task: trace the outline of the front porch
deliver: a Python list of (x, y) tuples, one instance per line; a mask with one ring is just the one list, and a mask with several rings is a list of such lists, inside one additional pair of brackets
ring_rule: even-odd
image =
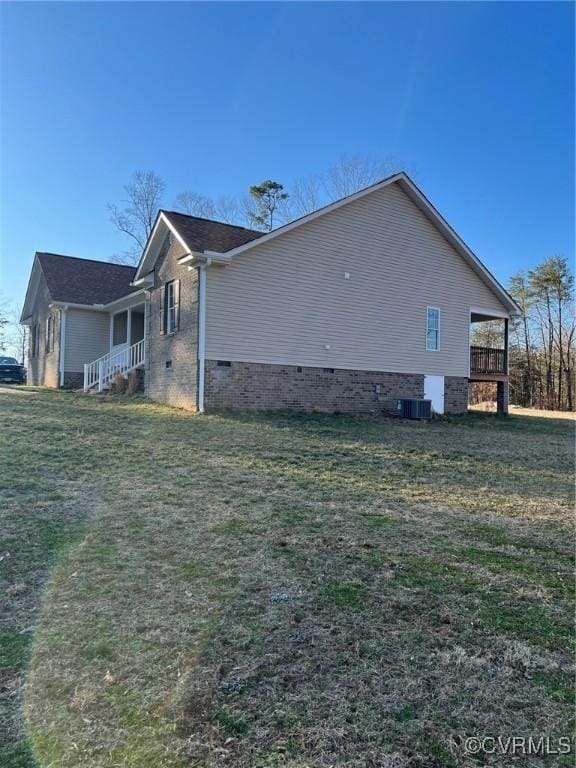
[(119, 307), (114, 311), (110, 313), (109, 352), (97, 359), (84, 365), (84, 379), (83, 388), (85, 392), (92, 390), (102, 391), (109, 388), (111, 384), (118, 376), (125, 376), (134, 370), (143, 368), (145, 363), (146, 309), (145, 302), (141, 302), (126, 306), (125, 302), (119, 302)]

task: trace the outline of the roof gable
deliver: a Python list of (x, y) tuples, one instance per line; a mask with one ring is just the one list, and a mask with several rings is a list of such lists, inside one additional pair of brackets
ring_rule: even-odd
[(512, 315), (521, 315), (522, 311), (506, 290), (465, 243), (414, 183), (405, 172), (400, 172), (348, 196), (325, 206), (307, 215), (262, 235), (260, 239), (239, 246), (226, 252), (226, 256), (230, 261), (247, 251), (304, 225), (318, 218), (333, 212), (344, 206), (348, 205), (392, 184), (397, 184), (480, 278), (509, 310)]
[(161, 210), (146, 245), (136, 272), (134, 280), (140, 280), (153, 270), (164, 241), (167, 232), (171, 231), (178, 239), (188, 253), (209, 251), (222, 252), (230, 250), (261, 237), (265, 233), (234, 225), (171, 211)]
[(132, 292), (131, 282), (135, 273), (134, 267), (100, 261), (40, 252), (37, 257), (45, 277), (52, 301), (92, 305), (109, 303)]
[[(209, 259), (218, 254), (223, 255), (221, 263), (230, 262), (241, 254), (339, 209), (392, 184), (397, 184), (430, 221), (470, 267), (490, 289), (509, 311), (511, 315), (522, 315), (521, 309), (495, 277), (490, 272), (430, 202), (404, 171), (400, 172), (276, 229), (266, 233), (259, 232), (173, 212), (161, 211), (148, 241), (136, 273), (135, 282), (141, 282), (152, 270), (167, 229), (171, 230), (190, 252), (190, 256), (185, 257), (185, 261), (196, 260), (203, 252)], [(219, 228), (228, 228), (227, 236)]]
[(135, 272), (135, 267), (44, 252), (36, 252), (22, 314), (23, 321), (32, 313), (41, 276), (44, 278), (51, 301), (75, 304), (92, 305), (105, 305), (135, 291), (131, 285)]

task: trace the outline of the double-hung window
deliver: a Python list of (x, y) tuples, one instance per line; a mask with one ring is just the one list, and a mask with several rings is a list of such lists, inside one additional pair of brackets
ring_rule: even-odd
[(173, 281), (166, 284), (166, 330), (167, 334), (173, 334), (176, 327), (176, 308), (175, 285)]
[(168, 335), (172, 335), (178, 330), (179, 322), (179, 280), (167, 282), (164, 286), (163, 307), (163, 318), (164, 333)]
[(427, 307), (426, 334), (426, 347), (427, 351), (439, 351), (440, 347), (440, 309), (433, 307)]
[(38, 357), (40, 350), (40, 323), (37, 322), (32, 325), (31, 329), (30, 340), (30, 345), (31, 357)]
[(51, 353), (54, 349), (54, 315), (49, 315), (46, 322), (46, 328), (45, 349), (46, 353)]

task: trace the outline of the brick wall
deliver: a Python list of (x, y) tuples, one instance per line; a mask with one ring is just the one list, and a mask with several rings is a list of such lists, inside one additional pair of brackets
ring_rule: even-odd
[(84, 376), (83, 372), (74, 372), (64, 371), (64, 382), (63, 387), (66, 389), (76, 389), (83, 388), (84, 380)]
[[(147, 315), (145, 390), (148, 397), (156, 401), (193, 410), (197, 409), (197, 353), (198, 331), (198, 276), (196, 270), (189, 270), (187, 266), (178, 264), (176, 259), (184, 254), (184, 250), (176, 240), (156, 266), (154, 287), (150, 290)], [(172, 335), (164, 335), (161, 330), (161, 315), (162, 295), (165, 283), (172, 280), (180, 280), (180, 296), (179, 329)]]
[(215, 360), (206, 361), (205, 410), (222, 408), (245, 409), (291, 409), (305, 411), (341, 412), (365, 414), (385, 412), (391, 398), (423, 398), (424, 376), (417, 374), (409, 374), (331, 369), (237, 362), (231, 362), (230, 366), (220, 366)]
[(469, 386), (469, 382), (467, 378), (463, 377), (455, 377), (445, 376), (444, 383), (445, 402), (444, 404), (446, 413), (461, 413), (466, 412), (468, 408)]

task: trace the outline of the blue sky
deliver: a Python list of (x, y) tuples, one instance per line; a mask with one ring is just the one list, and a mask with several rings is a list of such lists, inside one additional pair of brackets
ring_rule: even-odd
[(288, 184), (292, 178), (322, 171), (343, 153), (395, 158), (501, 281), (520, 268), (529, 268), (550, 254), (574, 254), (574, 9), (571, 3), (165, 3), (0, 3), (0, 295), (21, 301), (35, 249), (106, 259), (126, 246), (109, 221), (106, 202), (122, 200), (122, 186), (135, 169), (153, 169), (167, 181), (166, 207), (171, 207), (179, 190), (190, 189), (213, 196), (244, 193), (249, 185), (270, 177)]

